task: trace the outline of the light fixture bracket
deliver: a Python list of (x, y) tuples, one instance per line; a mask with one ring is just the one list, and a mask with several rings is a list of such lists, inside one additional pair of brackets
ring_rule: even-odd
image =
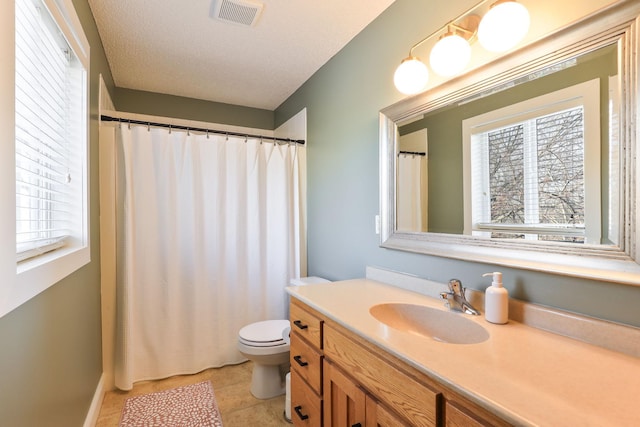
[[(455, 34), (462, 37), (466, 40), (471, 44), (477, 39), (477, 32), (481, 18), (478, 14), (473, 14), (465, 17), (458, 23), (452, 22), (447, 25), (447, 31), (444, 36), (449, 35)], [(451, 31), (452, 28), (455, 31)]]

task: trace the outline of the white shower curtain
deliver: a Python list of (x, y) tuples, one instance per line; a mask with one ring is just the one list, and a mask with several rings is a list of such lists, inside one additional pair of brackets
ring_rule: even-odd
[(287, 298), (284, 289), (291, 277), (299, 277), (300, 256), (299, 213), (300, 201), (299, 174), (304, 173), (305, 149), (299, 145), (279, 145), (258, 139), (204, 135), (166, 129), (121, 125), (117, 131), (119, 180), (118, 199), (124, 203), (118, 228), (117, 321), (115, 384), (119, 389), (130, 390), (133, 382), (195, 372), (244, 360), (236, 348), (238, 330), (246, 324), (260, 320), (285, 318)]
[(406, 154), (399, 154), (398, 159), (397, 198), (397, 229), (400, 231), (412, 231), (417, 232), (422, 231), (423, 224), (422, 191), (422, 167), (423, 157), (418, 155)]

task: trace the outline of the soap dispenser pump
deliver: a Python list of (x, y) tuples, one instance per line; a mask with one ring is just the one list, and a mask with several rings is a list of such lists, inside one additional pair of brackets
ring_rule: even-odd
[(504, 324), (508, 322), (508, 291), (502, 286), (502, 273), (497, 272), (483, 274), (483, 276), (493, 276), (493, 280), (491, 286), (486, 289), (485, 296), (485, 319), (491, 323)]

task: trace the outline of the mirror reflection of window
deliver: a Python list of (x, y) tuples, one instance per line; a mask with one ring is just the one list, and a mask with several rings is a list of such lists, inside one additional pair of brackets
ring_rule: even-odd
[(401, 136), (398, 143), (397, 181), (397, 201), (396, 226), (397, 230), (407, 232), (424, 232), (428, 230), (428, 155), (427, 128)]
[(601, 236), (600, 199), (600, 122), (599, 79), (590, 81), (554, 92), (508, 107), (479, 115), (463, 121), (465, 151), (471, 170), (468, 176), (470, 189), (465, 196), (465, 233), (477, 236), (507, 239), (519, 239), (589, 243), (600, 243)]

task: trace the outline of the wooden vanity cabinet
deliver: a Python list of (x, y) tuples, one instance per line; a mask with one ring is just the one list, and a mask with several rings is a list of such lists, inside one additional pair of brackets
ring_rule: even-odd
[(301, 304), (296, 304), (293, 298), (290, 308), (291, 331), (290, 338), (291, 390), (291, 418), (294, 426), (317, 427), (322, 427), (322, 377), (323, 373), (322, 362), (323, 358), (322, 351), (322, 321), (317, 313), (312, 313), (311, 309)]
[(387, 409), (371, 395), (366, 393), (363, 389), (338, 367), (326, 360), (324, 360), (324, 418), (326, 427), (406, 427), (407, 423)]
[[(336, 365), (343, 372), (348, 372), (348, 375), (357, 386), (365, 389), (372, 399), (384, 408), (385, 413), (396, 413), (393, 418), (405, 421), (401, 424), (423, 427), (439, 425), (439, 408), (441, 400), (441, 395), (426, 384), (419, 381), (396, 365), (382, 358), (382, 354), (362, 345), (365, 341), (352, 339), (350, 332), (346, 331), (338, 325), (330, 324), (324, 324), (324, 330), (325, 402), (324, 414), (325, 418), (325, 427), (350, 426), (354, 424), (331, 424), (326, 422), (330, 414), (337, 411), (342, 413), (342, 408), (333, 408), (334, 399), (330, 399), (326, 388), (329, 383), (326, 378), (326, 371), (332, 365)], [(366, 407), (363, 392), (362, 409)], [(364, 427), (367, 420), (361, 421)], [(330, 372), (334, 373), (337, 369), (333, 368)], [(383, 425), (380, 421), (376, 421), (378, 425)]]
[(292, 324), (291, 347), (292, 420), (295, 426), (358, 427), (411, 427), (438, 426), (455, 427), (508, 426), (509, 424), (430, 377), (329, 319), (324, 319), (322, 315), (292, 297), (291, 320), (303, 320), (298, 327)]
[(323, 376), (324, 380), (324, 423), (325, 427), (356, 426), (365, 427), (366, 413), (366, 394), (354, 381), (337, 367), (325, 359), (323, 364), (324, 368)]

